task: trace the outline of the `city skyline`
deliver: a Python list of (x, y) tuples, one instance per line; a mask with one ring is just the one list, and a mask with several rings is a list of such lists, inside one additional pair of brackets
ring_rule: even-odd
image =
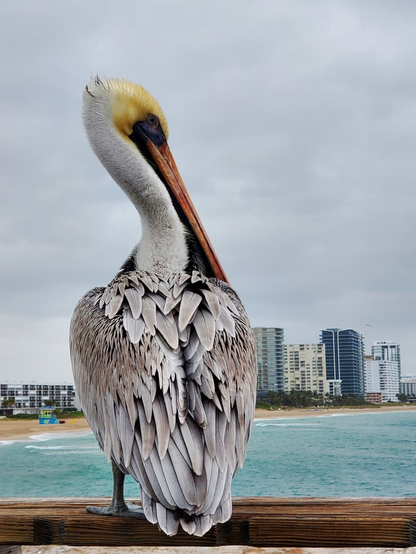
[[(321, 331), (319, 343), (304, 343), (288, 344), (284, 339), (284, 328), (253, 328), (257, 344), (258, 362), (258, 392), (260, 397), (266, 397), (269, 392), (309, 391), (320, 395), (329, 394), (335, 396), (349, 395), (360, 396), (372, 402), (397, 402), (401, 390), (400, 367), (400, 344), (381, 341), (374, 342), (372, 346), (372, 355), (364, 355), (363, 335), (352, 329), (329, 328)], [(408, 382), (407, 387), (414, 387), (415, 379), (405, 377), (403, 383)]]

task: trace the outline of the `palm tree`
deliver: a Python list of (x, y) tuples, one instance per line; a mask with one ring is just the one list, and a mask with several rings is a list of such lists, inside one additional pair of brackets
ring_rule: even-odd
[(56, 407), (57, 403), (55, 399), (51, 399), (51, 398), (43, 401), (43, 405), (46, 407)]
[(15, 398), (13, 397), (9, 397), (11, 398), (5, 399), (2, 402), (2, 408), (7, 408), (5, 409), (11, 408), (15, 406)]

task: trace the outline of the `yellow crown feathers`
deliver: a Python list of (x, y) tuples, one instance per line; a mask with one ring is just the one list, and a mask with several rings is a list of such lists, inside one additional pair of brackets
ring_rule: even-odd
[(168, 125), (163, 112), (158, 102), (140, 85), (121, 79), (112, 79), (100, 80), (97, 76), (86, 89), (94, 97), (94, 89), (100, 89), (110, 95), (110, 107), (113, 120), (115, 126), (119, 132), (128, 137), (132, 132), (133, 125), (139, 121), (144, 121), (150, 113), (157, 116), (159, 120), (166, 139), (168, 138)]

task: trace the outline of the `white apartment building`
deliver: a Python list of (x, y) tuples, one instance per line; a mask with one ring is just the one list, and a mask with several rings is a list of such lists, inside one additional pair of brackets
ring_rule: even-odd
[(403, 376), (400, 381), (400, 392), (405, 395), (411, 397), (416, 397), (416, 375), (411, 375), (413, 376)]
[(377, 393), (381, 392), (383, 402), (398, 402), (397, 396), (400, 392), (399, 381), (398, 365), (396, 361), (386, 360), (381, 359), (371, 360), (365, 360), (365, 393)]
[(366, 356), (365, 361), (365, 393), (376, 393), (381, 392), (380, 377), (380, 369), (378, 361), (374, 361), (370, 356)]
[(13, 409), (15, 413), (24, 412), (35, 413), (43, 406), (46, 400), (53, 399), (56, 403), (56, 408), (75, 408), (74, 399), (75, 401), (75, 388), (73, 384), (69, 384), (65, 382), (57, 383), (15, 382), (4, 381), (0, 383), (0, 410), (3, 406), (3, 401), (6, 400), (14, 399)]
[(400, 346), (398, 343), (391, 341), (377, 341), (373, 343), (371, 355), (373, 360), (378, 360), (376, 359), (391, 361), (397, 363), (399, 380), (401, 376), (401, 367)]
[(291, 344), (285, 346), (285, 354), (284, 377), (286, 391), (297, 390), (312, 391), (322, 395), (328, 392), (326, 377), (325, 354), (325, 344)]

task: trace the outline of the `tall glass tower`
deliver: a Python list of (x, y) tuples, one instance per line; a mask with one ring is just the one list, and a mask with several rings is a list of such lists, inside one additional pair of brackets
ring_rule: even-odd
[(253, 328), (254, 335), (256, 339), (257, 345), (258, 373), (258, 391), (265, 391), (263, 392), (284, 390), (284, 330), (281, 328)]
[(325, 344), (326, 360), (326, 375), (328, 382), (337, 383), (340, 390), (341, 394), (346, 394), (363, 395), (365, 391), (364, 386), (364, 351), (363, 336), (355, 330), (334, 328), (321, 331), (320, 342)]

